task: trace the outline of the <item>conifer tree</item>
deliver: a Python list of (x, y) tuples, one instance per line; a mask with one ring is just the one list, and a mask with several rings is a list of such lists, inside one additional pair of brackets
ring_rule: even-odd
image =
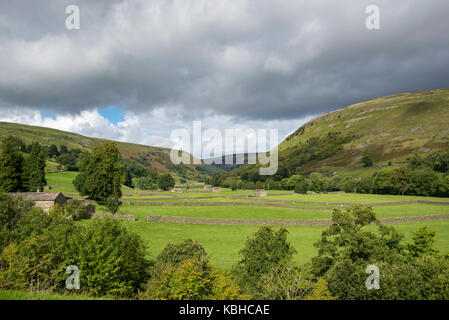
[(32, 144), (31, 152), (29, 156), (25, 159), (24, 163), (23, 172), (23, 189), (27, 191), (34, 192), (38, 189), (42, 189), (46, 185), (45, 172), (45, 158), (42, 147), (38, 142)]
[(22, 173), (23, 157), (13, 140), (13, 137), (7, 137), (4, 142), (2, 148), (0, 155), (0, 192), (17, 192), (21, 190), (22, 186)]

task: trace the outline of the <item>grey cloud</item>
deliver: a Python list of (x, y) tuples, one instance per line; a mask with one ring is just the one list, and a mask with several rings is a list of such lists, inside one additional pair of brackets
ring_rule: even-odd
[[(122, 105), (136, 113), (166, 106), (182, 106), (186, 118), (200, 118), (206, 111), (247, 119), (294, 119), (323, 112), (358, 101), (391, 93), (449, 87), (449, 44), (447, 40), (449, 3), (445, 0), (376, 1), (381, 10), (381, 31), (368, 31), (365, 27), (365, 9), (372, 1), (280, 1), (256, 0), (220, 1), (193, 0), (177, 1), (2, 1), (0, 9), (0, 100), (3, 105), (51, 109), (59, 113), (75, 113), (96, 107)], [(79, 4), (81, 11), (81, 31), (69, 31), (64, 28), (65, 8), (69, 4)]]

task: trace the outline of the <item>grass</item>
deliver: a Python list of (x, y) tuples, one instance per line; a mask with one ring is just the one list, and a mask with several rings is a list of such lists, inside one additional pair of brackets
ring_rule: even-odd
[[(122, 206), (119, 212), (121, 214), (135, 214), (138, 220), (144, 221), (148, 215), (159, 216), (197, 217), (200, 218), (235, 219), (326, 219), (331, 218), (331, 210), (325, 210), (316, 211), (308, 210), (297, 210), (285, 208), (267, 207), (243, 206), (214, 206), (186, 207), (140, 206)], [(98, 207), (98, 212), (105, 212), (105, 207)]]
[[(331, 210), (298, 210), (285, 208), (246, 206), (206, 206), (190, 207), (122, 206), (119, 213), (126, 214), (136, 214), (138, 221), (134, 222), (121, 221), (132, 230), (141, 235), (148, 247), (148, 256), (153, 259), (158, 255), (165, 245), (171, 242), (180, 242), (185, 239), (192, 238), (200, 242), (206, 249), (219, 269), (229, 270), (238, 258), (238, 252), (244, 245), (246, 239), (258, 229), (254, 226), (239, 226), (197, 225), (155, 222), (149, 223), (144, 221), (148, 215), (158, 215), (188, 217), (201, 217), (229, 219), (331, 219)], [(228, 196), (241, 195), (252, 195), (252, 190), (232, 191), (224, 188), (221, 193), (199, 192), (174, 193), (168, 192), (135, 190), (123, 188), (123, 197), (138, 201), (142, 199), (161, 198), (168, 198), (160, 201), (256, 201), (261, 199), (266, 200), (292, 200), (297, 201), (296, 206), (313, 206), (317, 207), (326, 203), (367, 203), (425, 199), (435, 201), (448, 201), (448, 198), (435, 198), (407, 196), (359, 194), (320, 194), (296, 195), (289, 191), (269, 191), (266, 198), (233, 199)], [(317, 253), (313, 245), (326, 227), (287, 227), (290, 233), (289, 239), (298, 252), (295, 258), (297, 263), (306, 263)], [(433, 215), (449, 213), (449, 206), (417, 203), (374, 207), (378, 218)], [(398, 224), (394, 226), (406, 234), (406, 238), (410, 238), (411, 234), (420, 225), (427, 225), (438, 230), (438, 248), (443, 249), (449, 247), (449, 220), (414, 223)], [(50, 191), (60, 191), (64, 193), (76, 193), (73, 188), (72, 181), (76, 176), (76, 172), (47, 173), (48, 184), (60, 186)], [(220, 196), (215, 198), (195, 200), (189, 198), (201, 196)], [(307, 201), (323, 202), (323, 204), (308, 204)], [(97, 211), (103, 212), (105, 207), (97, 206)], [(172, 197), (174, 196), (182, 197), (187, 200)], [(89, 221), (84, 221), (80, 223), (89, 223)], [(152, 192), (158, 195), (151, 196)]]
[[(233, 264), (235, 264), (239, 257), (238, 253), (244, 246), (246, 239), (256, 231), (259, 227), (246, 226), (191, 225), (187, 224), (165, 223), (156, 222), (150, 223), (138, 221), (134, 222), (122, 221), (129, 229), (141, 235), (148, 248), (148, 257), (154, 260), (157, 256), (168, 243), (177, 243), (189, 238), (194, 239), (203, 245), (217, 268), (225, 270), (230, 270)], [(285, 227), (289, 232), (289, 240), (298, 252), (295, 256), (296, 263), (301, 264), (309, 262), (311, 258), (317, 254), (317, 250), (313, 245), (320, 237), (322, 232), (326, 227), (313, 226), (315, 227)], [(426, 225), (430, 228), (437, 230), (437, 248), (442, 251), (448, 251), (449, 245), (449, 220), (443, 220), (439, 221), (430, 221), (415, 223), (393, 224), (396, 229), (405, 235), (405, 240), (410, 241), (413, 232), (420, 226)], [(368, 229), (375, 230), (375, 226), (369, 226)]]
[(106, 298), (96, 298), (84, 295), (68, 294), (56, 294), (45, 292), (30, 292), (19, 290), (6, 290), (0, 289), (0, 300), (101, 300), (106, 300)]
[(61, 186), (73, 187), (73, 181), (79, 173), (77, 172), (59, 172), (55, 173), (47, 173), (46, 176), (47, 183), (48, 185)]

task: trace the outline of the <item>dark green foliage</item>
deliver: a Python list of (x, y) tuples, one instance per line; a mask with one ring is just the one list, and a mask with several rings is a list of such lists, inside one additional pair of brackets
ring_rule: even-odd
[(155, 181), (153, 178), (149, 177), (142, 177), (136, 179), (136, 188), (142, 190), (157, 190), (157, 178)]
[(88, 177), (87, 173), (83, 172), (81, 173), (79, 173), (73, 181), (73, 184), (76, 189), (81, 195), (85, 196), (89, 195), (89, 192), (88, 187), (86, 182), (87, 182)]
[(271, 227), (265, 226), (260, 228), (251, 238), (247, 239), (245, 246), (239, 253), (241, 258), (233, 268), (233, 274), (235, 275), (239, 285), (246, 293), (250, 294), (256, 299), (261, 297), (261, 279), (271, 271), (273, 267), (286, 264), (291, 262), (293, 255), (296, 251), (287, 240), (288, 231), (284, 228), (274, 231)]
[(318, 192), (324, 192), (328, 191), (328, 181), (326, 177), (320, 173), (312, 173), (309, 177), (309, 187), (311, 191)]
[(193, 259), (196, 260), (201, 261), (204, 263), (208, 263), (207, 253), (203, 247), (199, 243), (191, 239), (187, 239), (182, 242), (178, 244), (173, 244), (171, 243), (167, 244), (160, 254), (158, 255), (157, 260), (158, 263), (169, 266), (178, 266), (184, 261)]
[(449, 197), (449, 175), (445, 175), (447, 176), (441, 177), (435, 181), (432, 188), (433, 188), (433, 191), (434, 195), (442, 197)]
[(306, 180), (301, 181), (297, 182), (295, 186), (294, 191), (297, 194), (307, 194), (308, 188), (308, 184)]
[(16, 192), (22, 189), (22, 168), (24, 159), (18, 150), (16, 143), (12, 137), (7, 137), (4, 142), (2, 148), (0, 155), (0, 192)]
[(64, 208), (65, 212), (65, 216), (73, 220), (74, 221), (76, 221), (89, 218), (86, 208), (85, 204), (80, 200), (74, 199), (70, 199)]
[(56, 160), (59, 164), (63, 165), (66, 169), (66, 170), (73, 171), (78, 171), (79, 169), (78, 165), (78, 161), (82, 152), (81, 150), (77, 149), (71, 149), (70, 151), (66, 148), (63, 153), (63, 149), (62, 148), (60, 154), (56, 159)]
[(18, 228), (19, 222), (25, 212), (29, 211), (32, 207), (32, 203), (26, 203), (18, 199), (14, 199), (8, 195), (0, 193), (0, 252), (7, 245), (11, 242), (19, 238)]
[(133, 187), (133, 183), (131, 174), (129, 169), (125, 167), (123, 169), (124, 173), (123, 184), (124, 185), (128, 187)]
[[(322, 237), (315, 245), (319, 250), (318, 255), (312, 259), (312, 270), (316, 276), (324, 276), (328, 283), (331, 294), (340, 299), (445, 299), (449, 296), (449, 261), (440, 256), (434, 248), (435, 240), (435, 232), (424, 227), (419, 228), (414, 234), (411, 243), (405, 245), (401, 244), (402, 235), (398, 234), (395, 229), (383, 226), (377, 220), (371, 208), (354, 207), (345, 211), (334, 209), (333, 224), (323, 232)], [(365, 271), (368, 265), (375, 265), (380, 271), (380, 289), (370, 290), (366, 289), (366, 282), (368, 275)], [(374, 233), (365, 230), (365, 226), (373, 222), (378, 226), (378, 231)]]
[(361, 160), (361, 162), (364, 166), (365, 167), (369, 167), (373, 166), (373, 160), (368, 156), (364, 156)]
[(175, 181), (171, 174), (160, 174), (158, 177), (157, 183), (159, 188), (162, 190), (168, 190), (172, 189), (175, 185)]
[(56, 157), (60, 155), (59, 151), (56, 145), (54, 144), (53, 144), (49, 147), (47, 156), (50, 158)]
[(46, 164), (45, 161), (45, 157), (41, 145), (38, 143), (33, 143), (31, 150), (30, 155), (25, 159), (23, 169), (23, 189), (30, 192), (36, 192), (36, 190), (42, 190), (46, 184), (45, 173), (45, 168)]
[(444, 173), (449, 172), (449, 151), (438, 150), (433, 152), (426, 158), (427, 163), (433, 168), (433, 170)]
[(100, 201), (105, 201), (109, 196), (113, 196), (120, 198), (122, 194), (121, 187), (123, 176), (123, 169), (119, 162), (121, 157), (116, 144), (112, 142), (106, 143), (100, 148), (95, 149), (91, 156), (85, 172), (86, 174), (84, 186), (79, 187), (83, 191), (92, 199)]
[(119, 211), (119, 209), (122, 204), (119, 198), (115, 196), (111, 195), (105, 200), (105, 204), (107, 209), (110, 213), (115, 214)]
[[(312, 271), (317, 276), (322, 276), (331, 270), (339, 267), (341, 262), (348, 259), (355, 265), (361, 264), (366, 265), (373, 261), (383, 261), (392, 262), (400, 258), (399, 254), (403, 249), (400, 244), (403, 237), (393, 228), (387, 227), (379, 223), (371, 207), (364, 207), (356, 206), (346, 210), (334, 209), (332, 220), (333, 224), (323, 232), (321, 238), (314, 246), (318, 248), (318, 255), (312, 259)], [(378, 233), (365, 230), (365, 227), (374, 222), (378, 228)]]
[[(129, 297), (136, 293), (140, 286), (147, 279), (145, 270), (148, 265), (145, 259), (145, 248), (141, 239), (138, 235), (130, 232), (117, 221), (109, 219), (94, 220), (88, 225), (76, 225), (63, 214), (46, 214), (40, 209), (32, 208), (32, 203), (0, 195), (0, 220), (1, 224), (0, 235), (1, 248), (0, 253), (0, 287), (10, 289), (43, 290), (55, 292), (65, 292), (66, 268), (70, 265), (75, 265), (80, 268), (81, 286), (80, 292), (92, 295), (114, 295), (124, 297)], [(74, 201), (71, 205), (73, 210), (80, 209), (79, 202)], [(66, 214), (70, 211), (66, 206)]]
[(4, 145), (7, 141), (13, 145), (15, 149), (25, 153), (28, 153), (28, 147), (24, 141), (20, 138), (16, 136), (12, 135), (8, 135), (2, 142), (2, 146), (4, 146)]
[(80, 283), (81, 291), (95, 296), (110, 295), (128, 297), (136, 293), (141, 284), (146, 280), (146, 274), (145, 270), (148, 265), (145, 259), (145, 249), (142, 239), (136, 234), (130, 232), (116, 220), (108, 219), (97, 219), (88, 225), (78, 230), (72, 235), (67, 250), (67, 265), (75, 265), (79, 267), (80, 271)]
[(221, 184), (224, 180), (224, 178), (222, 174), (216, 173), (210, 178), (209, 183), (213, 186), (220, 186)]
[(16, 289), (29, 290), (61, 291), (64, 287), (66, 278), (65, 269), (67, 265), (65, 251), (69, 244), (69, 238), (74, 226), (66, 225), (57, 225), (43, 233), (25, 239), (18, 244), (12, 243), (4, 249), (0, 257), (3, 262), (3, 267), (0, 273), (0, 285), (3, 287)]

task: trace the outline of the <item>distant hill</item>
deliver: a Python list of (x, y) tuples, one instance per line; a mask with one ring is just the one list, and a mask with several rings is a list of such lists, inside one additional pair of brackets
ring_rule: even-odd
[[(297, 172), (306, 174), (312, 172), (355, 172), (363, 167), (361, 160), (366, 155), (373, 160), (375, 167), (383, 167), (389, 163), (399, 165), (416, 152), (426, 154), (436, 149), (449, 150), (449, 88), (422, 92), (398, 94), (362, 102), (322, 115), (310, 121), (301, 127), (288, 137), (279, 145), (279, 167), (288, 169), (290, 174)], [(240, 175), (246, 172), (252, 172), (256, 170), (256, 165), (245, 165), (232, 171), (230, 175)]]
[[(242, 154), (236, 154), (226, 155), (219, 157), (212, 158), (206, 159), (202, 159), (204, 163), (209, 163), (214, 162), (209, 166), (212, 166), (219, 169), (217, 172), (219, 173), (228, 172), (233, 170), (241, 166), (243, 164), (237, 164), (237, 157), (239, 156), (243, 156), (244, 162), (243, 160), (244, 163), (248, 162), (248, 157), (251, 153), (250, 154), (246, 153)], [(226, 164), (226, 162), (228, 163), (230, 164)]]
[[(54, 143), (56, 146), (65, 145), (70, 149), (78, 149), (91, 151), (96, 147), (100, 146), (108, 140), (88, 137), (77, 134), (54, 129), (13, 123), (0, 122), (0, 140), (3, 140), (6, 136), (11, 135), (21, 138), (26, 143), (39, 142), (43, 145), (49, 146)], [(170, 162), (170, 149), (123, 142), (116, 142), (124, 160), (143, 167), (152, 168), (161, 173), (171, 173), (178, 177), (182, 177), (188, 179), (198, 180), (207, 175), (207, 169), (203, 172), (197, 170), (198, 165), (175, 165)], [(55, 164), (52, 161), (48, 161), (47, 166), (52, 169)]]

